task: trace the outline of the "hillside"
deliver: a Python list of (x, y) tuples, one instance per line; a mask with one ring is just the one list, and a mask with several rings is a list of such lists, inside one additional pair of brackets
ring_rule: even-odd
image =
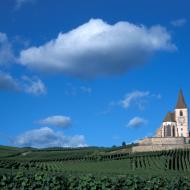
[(131, 153), (131, 146), (126, 147), (106, 148), (102, 147), (70, 148), (49, 148), (44, 149), (22, 148), (0, 146), (0, 187), (10, 189), (13, 187), (21, 189), (42, 189), (45, 187), (53, 189), (87, 189), (116, 189), (120, 190), (128, 188), (129, 189), (147, 189), (148, 186), (151, 189), (179, 189), (185, 186), (188, 190), (190, 187), (188, 179), (190, 175), (190, 150), (175, 150), (155, 152), (135, 153)]
[(143, 175), (146, 173), (151, 175), (153, 174), (160, 175), (164, 172), (168, 172), (174, 174), (179, 171), (186, 174), (190, 172), (190, 150), (175, 150), (154, 152), (136, 153), (131, 153), (131, 149), (132, 145), (126, 147), (116, 147), (112, 148), (98, 147), (72, 148), (49, 148), (43, 149), (25, 148), (21, 148), (0, 146), (0, 163), (1, 173), (23, 171), (27, 170), (27, 172), (32, 173), (35, 171), (51, 172), (56, 173), (65, 173), (74, 172), (77, 176), (77, 173), (92, 173), (97, 175), (106, 174), (112, 175), (127, 174), (135, 174), (137, 173)]
[(114, 147), (110, 148), (102, 147), (94, 147), (74, 148), (63, 148), (59, 147), (49, 148), (44, 148), (40, 149), (28, 147), (20, 148), (16, 147), (4, 146), (0, 146), (0, 158), (9, 159), (29, 160), (36, 159), (43, 160), (54, 159), (71, 158), (76, 159), (80, 157), (95, 156), (99, 155), (116, 154), (122, 152), (122, 153), (126, 153), (131, 152), (131, 149), (132, 145), (129, 145), (124, 148), (125, 147)]

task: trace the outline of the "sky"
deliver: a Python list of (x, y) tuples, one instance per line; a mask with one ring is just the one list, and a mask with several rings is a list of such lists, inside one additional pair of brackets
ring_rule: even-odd
[(179, 88), (183, 89), (187, 105), (190, 105), (189, 74), (190, 15), (189, 10), (190, 2), (185, 0), (161, 0), (157, 1), (143, 0), (59, 0), (1, 0), (0, 5), (0, 144), (14, 146), (53, 147), (57, 146), (68, 147), (101, 146), (120, 146), (122, 142), (131, 143), (148, 136), (154, 136), (156, 131), (160, 126), (167, 112), (175, 108)]

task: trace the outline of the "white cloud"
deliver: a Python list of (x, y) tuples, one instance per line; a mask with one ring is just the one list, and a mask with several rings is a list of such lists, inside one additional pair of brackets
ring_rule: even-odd
[(17, 137), (16, 138), (13, 143), (14, 145), (19, 146), (26, 146), (42, 148), (43, 147), (82, 147), (87, 146), (85, 142), (85, 137), (82, 135), (69, 136), (65, 136), (63, 132), (55, 131), (54, 132), (51, 128), (45, 127), (41, 128), (28, 131), (24, 133)]
[(143, 99), (149, 96), (150, 96), (150, 92), (146, 91), (133, 91), (135, 92), (128, 93), (122, 101), (120, 101), (120, 105), (125, 108), (128, 108), (133, 104), (137, 105), (141, 110), (144, 107), (145, 99)]
[(137, 90), (126, 94), (124, 98), (118, 101), (113, 101), (109, 103), (107, 107), (104, 111), (100, 112), (101, 115), (104, 115), (109, 113), (115, 108), (113, 107), (119, 106), (124, 108), (127, 109), (131, 107), (136, 107), (140, 110), (144, 110), (151, 99), (155, 99), (160, 100), (162, 98), (161, 94), (155, 94), (151, 93), (148, 91), (141, 91)]
[(0, 90), (6, 90), (10, 91), (14, 90), (15, 91), (19, 91), (20, 89), (19, 85), (17, 80), (13, 78), (10, 74), (6, 73), (4, 73), (0, 71)]
[(8, 39), (7, 35), (5, 33), (1, 33), (0, 31), (0, 66), (4, 65), (9, 64), (15, 61), (15, 58), (13, 53), (11, 44)]
[(10, 91), (23, 92), (34, 95), (42, 95), (46, 93), (46, 88), (44, 84), (41, 80), (36, 77), (30, 78), (26, 76), (22, 77), (22, 79), (17, 79), (15, 78), (11, 75), (9, 73), (5, 73), (0, 71), (0, 90), (6, 91)]
[(30, 94), (37, 95), (35, 96), (46, 94), (47, 91), (45, 85), (39, 78), (35, 77), (33, 78), (35, 79), (32, 79), (26, 76), (25, 75), (22, 79), (24, 83), (23, 84), (24, 86), (23, 87), (25, 92)]
[(181, 27), (185, 25), (187, 21), (185, 18), (181, 18), (183, 19), (179, 19), (171, 21), (171, 24), (176, 27)]
[(45, 44), (38, 47), (31, 47), (22, 51), (21, 51), (19, 60), (21, 64), (33, 69), (39, 70), (43, 72), (56, 73), (62, 73), (65, 75), (75, 76), (81, 78), (91, 78), (99, 76), (118, 75), (126, 72), (130, 69), (138, 65), (145, 63), (150, 56), (156, 52), (161, 50), (166, 51), (171, 51), (176, 49), (175, 45), (171, 43), (171, 36), (165, 28), (159, 25), (148, 28), (142, 25), (137, 25), (127, 22), (119, 22), (113, 25), (108, 24), (100, 19), (91, 19), (90, 21), (82, 25), (77, 28), (66, 33), (60, 33), (57, 38), (50, 41)]
[(140, 117), (135, 117), (133, 118), (128, 122), (127, 126), (130, 127), (137, 127), (145, 125), (147, 122), (148, 121)]
[(31, 3), (35, 1), (36, 0), (16, 0), (16, 4), (15, 9), (17, 9), (21, 8), (24, 4), (29, 3)]
[(67, 127), (71, 125), (71, 118), (67, 116), (57, 115), (55, 116), (51, 116), (46, 118), (39, 121), (38, 123), (42, 125), (48, 126), (63, 127), (63, 128)]

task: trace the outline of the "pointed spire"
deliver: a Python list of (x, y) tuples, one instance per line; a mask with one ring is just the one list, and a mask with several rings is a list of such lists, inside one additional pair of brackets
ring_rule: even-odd
[(180, 89), (178, 97), (177, 106), (176, 104), (176, 109), (182, 109), (187, 108), (183, 94), (183, 93), (182, 89)]

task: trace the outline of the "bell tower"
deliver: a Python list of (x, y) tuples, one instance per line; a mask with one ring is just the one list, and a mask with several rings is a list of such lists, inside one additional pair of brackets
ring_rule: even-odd
[(177, 130), (179, 137), (189, 137), (188, 117), (188, 109), (186, 104), (185, 101), (182, 90), (180, 89), (177, 102), (175, 110), (175, 117), (177, 125)]

